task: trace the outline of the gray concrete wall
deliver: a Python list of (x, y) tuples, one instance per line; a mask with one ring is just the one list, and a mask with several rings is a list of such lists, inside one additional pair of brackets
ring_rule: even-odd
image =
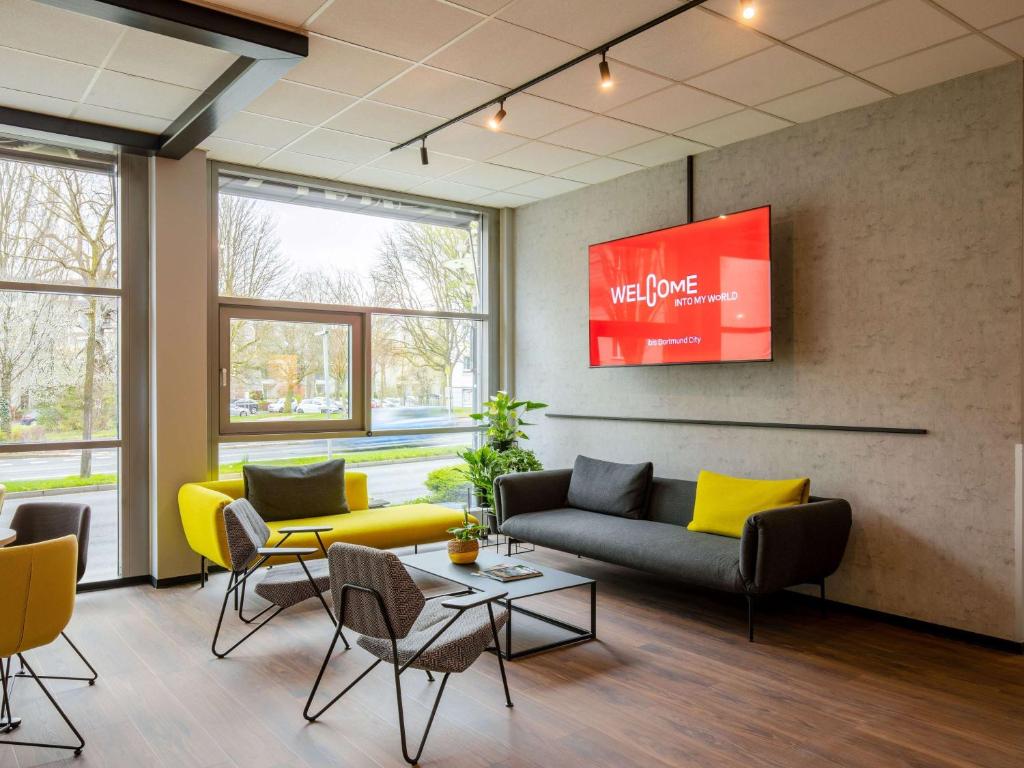
[(1017, 635), (1014, 528), (1015, 445), (1021, 441), (1022, 361), (1022, 76), (1014, 64), (699, 155), (695, 160), (695, 211), (697, 219), (768, 203), (773, 206), (775, 363), (590, 370), (587, 357), (587, 245), (682, 222), (685, 216), (685, 164), (671, 163), (517, 210), (515, 260), (516, 394), (549, 402), (556, 412), (924, 427), (925, 437), (537, 419), (530, 444), (549, 467), (570, 465), (577, 453), (624, 461), (653, 460), (660, 476), (692, 478), (703, 468), (752, 477), (811, 476), (813, 493), (846, 497), (854, 505), (855, 525), (845, 562), (829, 586), (832, 596), (845, 602), (1001, 637)]

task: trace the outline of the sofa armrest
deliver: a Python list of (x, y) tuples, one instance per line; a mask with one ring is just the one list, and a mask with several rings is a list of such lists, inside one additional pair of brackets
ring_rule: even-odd
[(496, 478), (494, 484), (495, 509), (499, 523), (517, 514), (547, 510), (565, 506), (572, 469), (558, 469), (502, 475)]
[(761, 512), (749, 517), (745, 523), (741, 538), (740, 572), (749, 592), (756, 593), (774, 592), (798, 584), (815, 583), (834, 573), (840, 565), (847, 543), (852, 522), (850, 503), (841, 499), (820, 499), (808, 503)]
[(218, 565), (230, 569), (226, 537), (223, 521), (223, 509), (234, 500), (231, 496), (199, 483), (188, 483), (180, 487), (178, 497), (179, 511), (187, 541), (193, 551)]

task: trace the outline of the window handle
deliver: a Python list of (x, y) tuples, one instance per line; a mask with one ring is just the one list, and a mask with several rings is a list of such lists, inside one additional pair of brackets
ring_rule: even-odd
[(226, 368), (220, 368), (221, 378), (221, 386), (226, 387), (228, 383), (228, 372)]

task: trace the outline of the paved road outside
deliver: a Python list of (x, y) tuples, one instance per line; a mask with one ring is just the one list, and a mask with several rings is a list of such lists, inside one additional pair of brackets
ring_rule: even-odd
[[(48, 495), (43, 497), (29, 497), (7, 498), (0, 513), (0, 527), (5, 527), (20, 503), (36, 501), (66, 501), (88, 504), (91, 508), (91, 526), (89, 556), (85, 581), (97, 581), (118, 578), (118, 521), (117, 517), (118, 497), (115, 490)], [(429, 471), (458, 462), (454, 456), (444, 458), (356, 468), (367, 473), (370, 497), (389, 501), (395, 505), (426, 494), (425, 479)]]
[[(42, 454), (12, 454), (0, 455), (0, 484), (5, 481), (65, 477), (79, 474), (80, 451), (61, 451)], [(220, 448), (220, 462), (225, 463), (324, 455), (329, 455), (328, 440), (317, 440), (298, 443), (278, 443), (272, 442), (223, 444)], [(440, 434), (442, 435), (409, 436), (360, 439), (357, 446), (346, 440), (333, 440), (333, 455), (362, 451), (389, 448), (450, 445), (462, 445), (469, 441), (464, 435)], [(93, 473), (115, 473), (117, 469), (117, 450), (94, 450), (93, 457)]]

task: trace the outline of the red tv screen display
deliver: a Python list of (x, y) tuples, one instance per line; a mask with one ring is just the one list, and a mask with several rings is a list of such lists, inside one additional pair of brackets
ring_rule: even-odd
[(770, 207), (764, 207), (594, 245), (589, 250), (590, 298), (589, 344), (591, 367), (758, 361), (772, 360), (770, 245)]

